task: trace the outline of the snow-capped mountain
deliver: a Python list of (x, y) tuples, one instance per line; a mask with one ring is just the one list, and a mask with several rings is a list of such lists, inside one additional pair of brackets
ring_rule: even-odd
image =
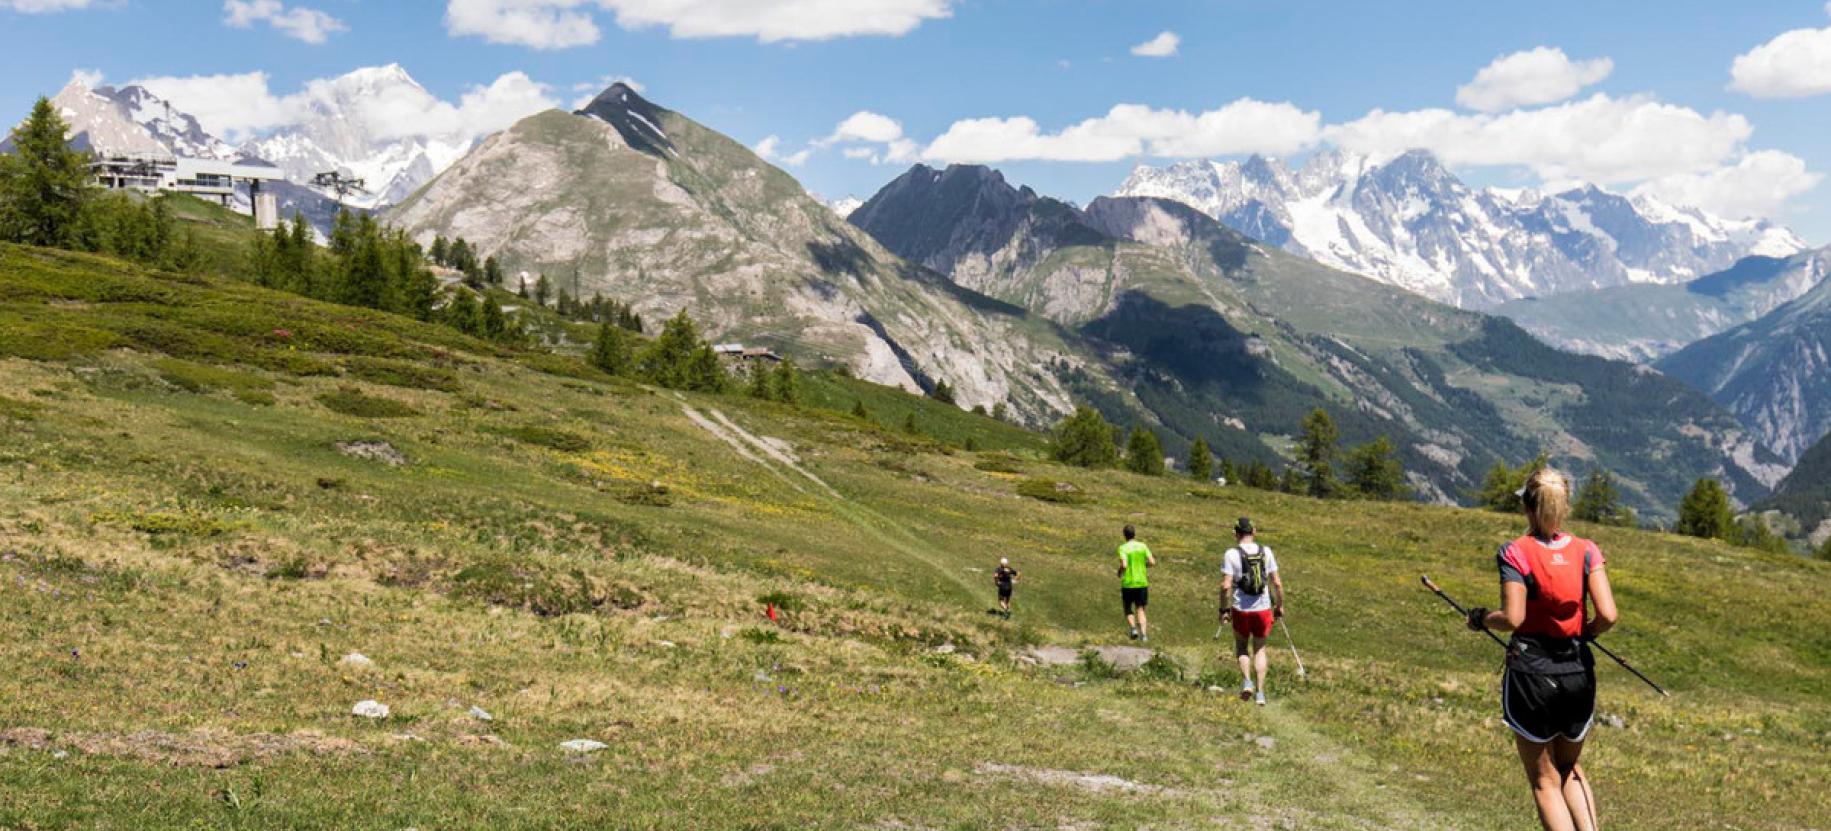
[(195, 117), (177, 109), (169, 102), (138, 85), (119, 87), (101, 86), (93, 90), (94, 95), (109, 100), (129, 119), (175, 156), (236, 161), (246, 159), (244, 154), (228, 143), (204, 130)]
[(108, 88), (94, 91), (79, 81), (72, 80), (51, 101), (68, 125), (71, 145), (79, 149), (108, 155), (159, 156), (173, 155), (173, 151), (156, 137), (121, 104)]
[(361, 208), (376, 208), (402, 201), (468, 151), (473, 143), (465, 139), (426, 135), (389, 135), (378, 129), (371, 119), (363, 117), (367, 108), (409, 98), (430, 96), (399, 64), (359, 69), (328, 81), (311, 84), (305, 94), (306, 115), (298, 123), (244, 143), (240, 150), (278, 165), (292, 182), (309, 183), (319, 173), (334, 171), (363, 179), (368, 193), (352, 195), (347, 202)]
[(1150, 196), (1182, 201), (1253, 237), (1319, 261), (1463, 307), (1486, 308), (1512, 299), (1637, 283), (1680, 283), (1726, 268), (1747, 255), (1786, 257), (1806, 247), (1789, 229), (1761, 220), (1729, 220), (1642, 196), (1626, 197), (1586, 185), (1557, 193), (1468, 187), (1427, 151), (1413, 150), (1388, 160), (1331, 150), (1314, 154), (1299, 170), (1257, 155), (1242, 161), (1188, 161), (1164, 167), (1138, 166), (1115, 193), (1120, 196)]
[(838, 216), (843, 219), (849, 218), (851, 214), (864, 204), (864, 200), (851, 194), (841, 198), (829, 200), (824, 199), (820, 200)]

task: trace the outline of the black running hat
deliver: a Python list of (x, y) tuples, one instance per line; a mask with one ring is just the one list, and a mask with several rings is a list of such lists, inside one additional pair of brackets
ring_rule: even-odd
[(1233, 529), (1237, 536), (1244, 536), (1256, 534), (1256, 530), (1253, 521), (1247, 517), (1240, 517), (1237, 521)]

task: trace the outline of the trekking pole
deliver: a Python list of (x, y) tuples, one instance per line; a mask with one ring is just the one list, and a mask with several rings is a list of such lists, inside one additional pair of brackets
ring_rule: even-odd
[[(1442, 599), (1451, 606), (1466, 619), (1468, 615), (1467, 610), (1444, 592), (1426, 575), (1421, 574), (1420, 578), (1423, 585)], [(1496, 643), (1506, 649), (1507, 645), (1490, 630), (1483, 627), (1482, 631)]]
[[(1611, 650), (1592, 637), (1587, 641), (1605, 655), (1664, 697), (1670, 697), (1670, 693), (1653, 681)], [(1467, 614), (1466, 610), (1434, 584), (1427, 576), (1421, 575), (1422, 584), (1442, 598), (1466, 618)], [(1482, 631), (1497, 643), (1507, 647), (1493, 632), (1484, 628)]]
[(1670, 693), (1632, 666), (1625, 660), (1593, 638), (1589, 638), (1588, 642), (1614, 661), (1627, 671), (1644, 682), (1657, 692), (1664, 697), (1670, 697)]
[(1307, 674), (1303, 663), (1295, 645), (1287, 624), (1281, 616), (1277, 621), (1287, 637), (1287, 642), (1292, 652), (1297, 665), (1297, 672), (1300, 678), (1306, 678)]

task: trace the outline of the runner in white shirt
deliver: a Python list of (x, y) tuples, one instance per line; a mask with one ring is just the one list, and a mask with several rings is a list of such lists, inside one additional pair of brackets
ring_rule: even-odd
[(1223, 621), (1231, 620), (1235, 636), (1235, 650), (1243, 675), (1241, 700), (1253, 699), (1259, 705), (1265, 705), (1265, 682), (1268, 666), (1266, 642), (1275, 620), (1283, 615), (1284, 589), (1272, 549), (1255, 542), (1255, 527), (1249, 518), (1241, 517), (1234, 528), (1237, 544), (1225, 553), (1220, 594), (1220, 616)]

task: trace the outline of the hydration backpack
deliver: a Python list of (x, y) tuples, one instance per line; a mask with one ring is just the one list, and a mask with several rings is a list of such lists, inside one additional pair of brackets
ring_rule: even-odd
[(1253, 544), (1250, 551), (1244, 546), (1237, 549), (1240, 553), (1240, 575), (1235, 579), (1236, 588), (1243, 594), (1256, 596), (1264, 593), (1266, 588), (1265, 551), (1263, 546)]

